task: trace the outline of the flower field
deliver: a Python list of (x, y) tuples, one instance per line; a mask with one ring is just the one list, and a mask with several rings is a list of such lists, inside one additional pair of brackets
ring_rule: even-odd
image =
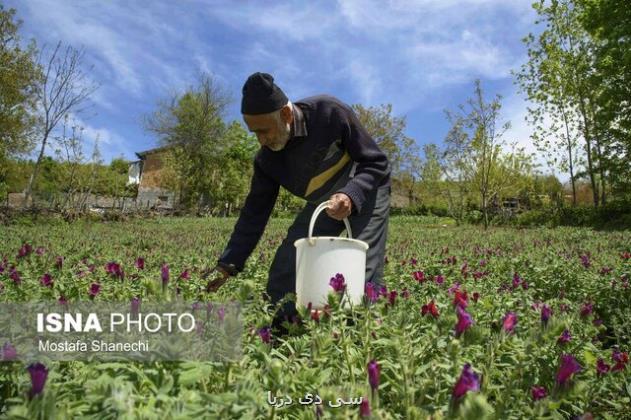
[[(295, 324), (290, 337), (278, 338), (269, 328), (272, 318), (262, 298), (268, 267), (291, 220), (273, 220), (242, 274), (232, 279), (215, 294), (207, 295), (200, 271), (213, 265), (231, 233), (235, 219), (160, 219), (105, 223), (44, 224), (0, 227), (0, 302), (53, 301), (155, 301), (175, 299), (241, 302), (244, 318), (241, 360), (229, 363), (209, 362), (102, 363), (54, 362), (47, 365), (14, 361), (10, 343), (0, 343), (0, 417), (21, 418), (319, 418), (568, 418), (579, 416), (616, 419), (631, 418), (631, 407), (631, 233), (568, 228), (520, 230), (497, 228), (486, 232), (477, 227), (442, 226), (434, 220), (410, 217), (393, 217), (390, 224), (384, 289), (366, 288), (365, 304), (346, 313), (338, 308), (339, 295), (344, 292), (343, 273), (332, 273), (330, 304), (323, 312), (302, 312), (304, 325)], [(321, 404), (303, 398), (308, 394), (319, 397)], [(340, 398), (353, 404), (329, 404)]]

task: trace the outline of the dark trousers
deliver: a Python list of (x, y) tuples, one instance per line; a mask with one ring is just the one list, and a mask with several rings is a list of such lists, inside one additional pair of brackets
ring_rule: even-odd
[[(383, 270), (390, 204), (390, 186), (385, 186), (372, 191), (366, 200), (360, 213), (354, 213), (348, 218), (354, 238), (366, 242), (369, 246), (366, 257), (366, 281), (371, 282), (377, 287), (382, 285)], [(307, 237), (310, 219), (317, 205), (308, 203), (298, 215), (289, 229), (287, 234), (276, 253), (270, 269), (267, 287), (267, 294), (271, 302), (275, 304), (289, 293), (295, 293), (296, 283), (296, 249), (293, 243), (298, 239)], [(344, 223), (331, 218), (323, 211), (317, 218), (314, 229), (313, 236), (339, 236), (345, 228)], [(291, 321), (297, 313), (294, 302), (286, 302), (275, 315), (274, 326), (277, 330), (285, 331), (280, 324), (286, 320)]]

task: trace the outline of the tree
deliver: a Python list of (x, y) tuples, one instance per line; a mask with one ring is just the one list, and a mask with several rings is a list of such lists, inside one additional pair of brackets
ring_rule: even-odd
[(60, 207), (66, 209), (69, 203), (74, 206), (75, 193), (82, 188), (83, 180), (81, 175), (84, 162), (84, 157), (82, 149), (82, 140), (83, 128), (74, 123), (69, 127), (69, 117), (66, 115), (63, 123), (61, 136), (54, 137), (57, 146), (55, 150), (57, 161), (60, 162), (60, 177), (59, 189), (65, 193), (65, 197)]
[[(582, 139), (587, 174), (591, 183), (593, 194), (593, 200), (595, 207), (606, 200), (606, 140), (596, 120), (601, 108), (596, 100), (601, 89), (595, 77), (593, 61), (595, 44), (580, 24), (581, 7), (574, 0), (553, 0), (549, 3), (541, 0), (533, 6), (547, 27), (536, 39), (531, 33), (523, 40), (528, 46), (529, 61), (523, 66), (517, 77), (518, 82), (528, 95), (529, 99), (536, 103), (539, 107), (530, 111), (531, 121), (535, 126), (535, 145), (541, 150), (546, 150), (552, 154), (560, 151), (564, 156), (560, 163), (561, 169), (569, 168), (574, 198), (576, 194), (575, 179), (577, 133)], [(549, 131), (543, 127), (544, 117), (550, 118), (552, 122)]]
[(16, 11), (12, 9), (6, 10), (0, 4), (0, 196), (7, 191), (8, 159), (19, 156), (30, 151), (33, 147), (32, 136), (32, 129), (34, 121), (33, 112), (35, 105), (35, 89), (42, 75), (36, 63), (36, 49), (35, 42), (31, 41), (26, 48), (22, 48), (18, 31), (23, 22), (14, 20)]
[(493, 196), (501, 198), (518, 174), (527, 169), (529, 162), (525, 154), (519, 150), (508, 154), (504, 153), (502, 147), (507, 145), (502, 136), (511, 125), (507, 122), (499, 126), (499, 114), (501, 107), (501, 96), (497, 95), (491, 102), (487, 102), (484, 97), (480, 81), (476, 79), (474, 97), (467, 101), (468, 109), (460, 104), (458, 112), (445, 111), (452, 126), (445, 140), (446, 147), (445, 154), (445, 175), (451, 184), (456, 184), (460, 188), (469, 183), (471, 191), (475, 191), (479, 196), (485, 228), (489, 225), (489, 210)]
[(603, 135), (605, 164), (613, 190), (620, 194), (631, 194), (631, 166), (629, 162), (631, 155), (631, 97), (631, 28), (631, 9), (627, 2), (619, 0), (576, 0), (581, 5), (582, 13), (579, 18), (583, 26), (592, 37), (595, 43), (594, 51), (595, 82), (600, 88), (596, 99), (600, 111), (595, 115), (599, 133)]
[(39, 154), (25, 192), (27, 202), (31, 195), (34, 184), (37, 178), (50, 136), (63, 118), (71, 112), (78, 114), (83, 110), (82, 106), (92, 93), (97, 89), (98, 85), (91, 82), (81, 68), (84, 52), (68, 45), (64, 50), (60, 41), (47, 59), (42, 58), (46, 55), (45, 49), (40, 59), (44, 74), (41, 84), (37, 87), (38, 127), (40, 141)]
[(223, 168), (223, 157), (228, 153), (229, 147), (224, 140), (226, 126), (222, 118), (226, 107), (230, 100), (224, 89), (219, 86), (210, 75), (202, 74), (196, 86), (192, 86), (182, 94), (173, 94), (169, 100), (159, 102), (157, 110), (145, 118), (145, 128), (157, 135), (161, 144), (169, 148), (171, 156), (167, 159), (178, 184), (175, 189), (179, 194), (181, 204), (189, 208), (199, 206), (199, 202), (212, 202), (218, 198), (213, 196)]
[(389, 159), (393, 177), (407, 190), (411, 202), (415, 200), (414, 188), (420, 177), (421, 165), (419, 149), (414, 139), (405, 135), (406, 121), (405, 117), (397, 117), (392, 115), (392, 104), (384, 104), (378, 107), (365, 107), (359, 104), (352, 106), (360, 121)]

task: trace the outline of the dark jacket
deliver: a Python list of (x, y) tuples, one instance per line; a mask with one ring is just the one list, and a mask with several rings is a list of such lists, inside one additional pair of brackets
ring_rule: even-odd
[(291, 138), (282, 150), (275, 152), (263, 146), (257, 153), (254, 162), (254, 171), (250, 190), (226, 249), (219, 259), (219, 265), (232, 274), (241, 271), (247, 259), (260, 239), (272, 211), (281, 186), (297, 196), (318, 204), (337, 192), (347, 194), (353, 202), (353, 212), (360, 212), (366, 198), (372, 189), (390, 184), (390, 170), (387, 158), (361, 124), (351, 108), (332, 96), (320, 95), (303, 99), (294, 103), (294, 118)]

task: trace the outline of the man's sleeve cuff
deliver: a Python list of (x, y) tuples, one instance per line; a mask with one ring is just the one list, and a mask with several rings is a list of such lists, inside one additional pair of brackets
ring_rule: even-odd
[(347, 186), (336, 192), (346, 194), (350, 198), (353, 204), (353, 208), (354, 212), (359, 213), (361, 212), (362, 207), (364, 200), (364, 195), (360, 189), (356, 188), (352, 185), (347, 185)]

